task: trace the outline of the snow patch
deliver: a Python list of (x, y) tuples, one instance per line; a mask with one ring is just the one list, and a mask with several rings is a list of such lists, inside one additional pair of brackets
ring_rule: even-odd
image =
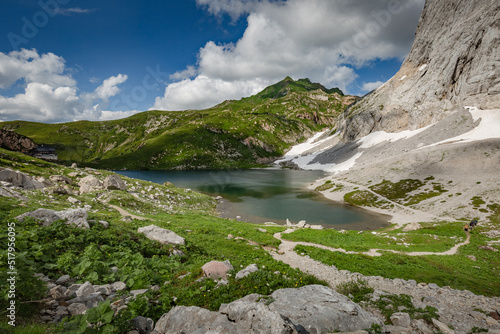
[(492, 110), (482, 110), (475, 107), (465, 107), (471, 114), (475, 122), (480, 121), (479, 125), (470, 131), (456, 137), (450, 138), (434, 144), (426, 146), (427, 147), (437, 146), (438, 145), (452, 143), (464, 143), (492, 139), (500, 139), (500, 109)]
[(426, 69), (428, 65), (429, 64), (425, 64), (421, 66), (418, 71), (422, 71)]
[(404, 75), (400, 80), (401, 81), (403, 81), (407, 76), (408, 75)]
[(313, 148), (320, 144), (323, 140), (319, 142), (316, 142), (321, 136), (325, 134), (328, 130), (326, 131), (317, 133), (312, 137), (310, 138), (305, 142), (294, 146), (284, 155), (282, 160), (285, 160), (296, 157)]
[(420, 133), (431, 126), (429, 126), (415, 130), (407, 130), (396, 133), (388, 133), (384, 131), (377, 131), (370, 134), (358, 140), (358, 141), (362, 145), (358, 148), (366, 149), (387, 141), (390, 142), (396, 141), (402, 139), (407, 139), (412, 137)]
[(309, 155), (296, 158), (292, 160), (298, 166), (302, 169), (307, 170), (320, 170), (331, 173), (337, 173), (343, 171), (349, 170), (351, 168), (355, 165), (357, 159), (361, 157), (363, 153), (359, 152), (348, 160), (344, 162), (337, 164), (333, 163), (329, 164), (319, 164), (321, 163), (310, 164), (310, 162), (314, 160), (320, 153), (316, 153)]

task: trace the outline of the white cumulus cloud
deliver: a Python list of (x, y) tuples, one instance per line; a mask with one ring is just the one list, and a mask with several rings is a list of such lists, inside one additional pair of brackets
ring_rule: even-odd
[(362, 91), (367, 92), (369, 92), (378, 88), (384, 84), (385, 83), (381, 81), (378, 81), (374, 82), (369, 82), (363, 83), (362, 88), (361, 86)]
[(64, 59), (52, 53), (39, 55), (36, 50), (27, 50), (23, 49), (19, 51), (13, 51), (8, 54), (0, 53), (0, 89), (8, 88), (17, 83), (22, 83), (24, 87), (24, 92), (8, 97), (0, 94), (0, 121), (19, 120), (46, 122), (61, 122), (85, 119), (94, 120), (110, 119), (119, 118), (136, 112), (131, 110), (127, 113), (103, 111), (99, 103), (106, 105), (109, 97), (115, 96), (120, 90), (118, 86), (127, 80), (127, 75), (121, 74), (105, 79), (95, 91), (88, 93), (78, 93), (77, 83), (67, 71)]
[[(213, 15), (221, 16), (228, 14), (234, 21), (243, 15), (247, 16), (247, 27), (243, 35), (237, 42), (221, 44), (210, 40), (200, 49), (197, 64), (173, 75), (170, 79), (181, 80), (166, 87), (164, 96), (156, 99), (154, 109), (167, 109), (175, 106), (179, 109), (188, 109), (221, 102), (225, 99), (243, 97), (249, 92), (248, 87), (256, 87), (258, 83), (274, 83), (289, 75), (295, 78), (308, 77), (313, 81), (347, 90), (357, 77), (355, 69), (375, 60), (395, 58), (403, 58), (411, 48), (417, 23), (425, 0), (398, 1), (394, 0), (287, 0), (197, 0), (197, 4)], [(176, 97), (174, 93), (182, 93), (182, 98)], [(199, 77), (186, 80), (195, 75)], [(208, 88), (207, 83), (214, 84)]]

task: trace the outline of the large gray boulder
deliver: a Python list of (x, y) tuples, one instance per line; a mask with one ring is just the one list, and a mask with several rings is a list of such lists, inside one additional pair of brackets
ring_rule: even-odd
[(269, 308), (265, 302), (258, 302), (263, 297), (255, 293), (228, 304), (222, 304), (219, 310), (219, 312), (227, 316), (230, 322), (237, 323), (238, 333), (262, 333), (277, 334), (300, 333), (292, 322), (278, 312)]
[(325, 333), (333, 330), (342, 332), (359, 330), (369, 328), (375, 323), (382, 325), (383, 323), (371, 314), (361, 309), (361, 307), (343, 295), (335, 291), (328, 287), (319, 285), (310, 285), (295, 289), (280, 289), (271, 294), (273, 302), (269, 306), (270, 310), (276, 311), (288, 319), (298, 327), (302, 327), (309, 333)]
[(50, 226), (54, 222), (58, 220), (66, 220), (66, 224), (75, 226), (79, 228), (86, 229), (90, 227), (87, 220), (88, 214), (86, 209), (72, 209), (60, 211), (57, 211), (41, 208), (34, 211), (28, 212), (16, 217), (17, 220), (21, 222), (28, 217), (31, 217), (37, 220), (41, 221), (43, 226)]
[(14, 186), (23, 188), (27, 190), (32, 190), (45, 188), (44, 184), (35, 180), (26, 174), (24, 173), (7, 168), (2, 168), (0, 171), (0, 180), (11, 184)]
[(88, 175), (80, 180), (78, 184), (80, 187), (80, 193), (83, 193), (82, 194), (91, 192), (103, 189), (103, 185), (101, 181), (96, 177), (92, 175)]
[(163, 244), (168, 244), (185, 245), (185, 239), (172, 231), (159, 227), (155, 225), (150, 225), (144, 227), (138, 228), (138, 232), (143, 234), (149, 239), (157, 241)]
[(106, 177), (104, 181), (104, 188), (105, 188), (109, 190), (121, 190), (126, 191), (127, 187), (124, 181), (117, 175), (111, 175), (107, 177)]
[(236, 324), (228, 320), (226, 316), (217, 312), (213, 312), (208, 310), (193, 306), (189, 307), (183, 306), (176, 306), (158, 320), (155, 326), (155, 330), (160, 334), (177, 334), (181, 333), (198, 334), (205, 334), (209, 333), (218, 334), (230, 334), (239, 333)]
[(157, 323), (155, 329), (159, 334), (198, 333), (206, 333), (229, 334), (236, 333), (305, 334), (355, 331), (370, 328), (374, 323), (383, 326), (382, 321), (378, 319), (344, 296), (327, 287), (318, 285), (313, 285), (295, 289), (281, 289), (266, 297), (255, 294), (250, 295), (228, 304), (222, 304), (218, 312), (213, 312), (196, 307), (177, 306), (167, 313), (163, 315)]

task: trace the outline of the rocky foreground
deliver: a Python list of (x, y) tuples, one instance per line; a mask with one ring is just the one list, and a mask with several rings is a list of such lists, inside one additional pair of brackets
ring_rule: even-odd
[[(330, 287), (312, 285), (294, 289), (279, 289), (268, 295), (251, 294), (228, 304), (223, 304), (218, 311), (210, 311), (199, 307), (176, 306), (155, 321), (147, 317), (137, 316), (132, 322), (135, 329), (129, 334), (146, 333), (281, 333), (322, 333), (364, 331), (395, 333), (470, 333), (474, 328), (487, 330), (491, 333), (500, 333), (500, 298), (479, 296), (469, 291), (460, 291), (434, 284), (418, 283), (414, 280), (388, 279), (381, 277), (371, 277), (336, 269), (295, 253), (294, 248), (296, 243), (284, 240), (278, 234), (281, 244), (278, 249), (269, 249), (270, 254), (276, 259), (312, 275), (328, 283)], [(108, 301), (110, 309), (116, 314), (125, 309), (130, 302), (149, 291), (160, 291), (158, 285), (142, 289), (131, 289), (121, 280), (111, 284), (95, 285), (88, 282), (76, 284), (76, 278), (66, 274), (55, 281), (40, 273), (39, 278), (47, 283), (47, 297), (43, 301), (40, 320), (48, 322), (59, 322), (65, 317), (74, 317), (85, 314), (102, 303)], [(23, 200), (27, 191), (39, 191), (51, 197), (64, 192), (69, 204), (78, 203), (79, 194), (93, 193), (100, 188), (100, 198), (108, 198), (113, 191), (144, 191), (139, 189), (130, 189), (130, 182), (125, 182), (117, 175), (103, 176), (93, 169), (71, 175), (75, 178), (55, 174), (47, 179), (37, 179), (25, 173), (8, 169), (0, 169), (1, 187), (6, 195)], [(83, 229), (89, 229), (88, 213), (92, 208), (69, 208), (59, 211), (42, 208), (19, 215), (16, 219), (20, 222), (30, 217), (40, 222), (42, 228), (62, 219), (73, 226)], [(148, 238), (160, 244), (174, 245), (173, 253), (183, 255), (174, 247), (185, 243), (184, 238), (169, 230), (151, 224), (137, 229)], [(365, 302), (356, 303), (335, 291), (339, 284), (363, 280), (376, 290), (367, 294)], [(220, 287), (227, 283), (228, 273), (235, 268), (228, 262), (212, 261), (202, 267), (203, 276), (198, 281), (214, 280)], [(264, 269), (252, 264), (236, 273), (237, 280)], [(411, 304), (400, 305), (391, 298), (401, 294), (411, 296)], [(437, 316), (429, 319), (416, 317), (415, 314), (427, 314), (428, 307), (435, 308)], [(382, 310), (376, 307), (376, 302), (394, 310), (388, 320), (383, 314)], [(290, 226), (293, 230), (306, 227), (304, 223)], [(109, 227), (108, 221), (98, 221), (105, 228)]]

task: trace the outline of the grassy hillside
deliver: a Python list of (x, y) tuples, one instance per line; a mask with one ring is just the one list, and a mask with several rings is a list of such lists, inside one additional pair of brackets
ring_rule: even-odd
[(206, 110), (174, 111), (148, 111), (120, 120), (97, 122), (81, 121), (62, 124), (47, 124), (19, 121), (1, 123), (0, 128), (11, 130), (31, 138), (39, 145), (47, 145), (56, 147), (59, 159), (66, 163), (75, 162), (93, 167), (117, 169), (190, 169), (217, 168), (238, 168), (260, 165), (280, 156), (291, 146), (305, 139), (314, 132), (333, 125), (337, 117), (356, 97), (346, 96), (338, 89), (329, 90), (319, 84), (315, 84), (306, 79), (295, 81), (288, 78), (266, 89), (257, 95), (237, 101), (228, 101)]

